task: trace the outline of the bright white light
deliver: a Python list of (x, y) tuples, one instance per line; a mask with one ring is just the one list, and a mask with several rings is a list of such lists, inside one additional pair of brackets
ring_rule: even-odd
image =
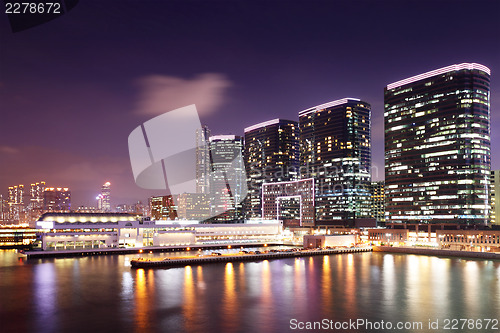
[(470, 70), (474, 70), (474, 69), (483, 71), (489, 75), (492, 73), (489, 68), (483, 65), (475, 63), (463, 63), (461, 64), (457, 64), (445, 67), (428, 72), (421, 74), (405, 79), (387, 85), (388, 90), (404, 85), (418, 81), (435, 76), (449, 72), (461, 70), (466, 69)]

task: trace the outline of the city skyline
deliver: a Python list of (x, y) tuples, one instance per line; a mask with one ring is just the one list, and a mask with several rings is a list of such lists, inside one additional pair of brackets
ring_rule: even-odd
[[(0, 128), (0, 191), (5, 197), (8, 186), (31, 183), (40, 179), (72, 188), (72, 207), (95, 205), (96, 188), (108, 179), (113, 185), (113, 204), (130, 203), (164, 193), (143, 190), (134, 185), (126, 147), (127, 134), (135, 127), (151, 116), (193, 103), (197, 104), (202, 122), (216, 134), (243, 135), (244, 128), (276, 118), (298, 121), (298, 111), (351, 95), (372, 105), (372, 163), (379, 171), (372, 180), (383, 180), (383, 89), (390, 83), (452, 64), (471, 62), (481, 63), (491, 69), (492, 170), (500, 168), (497, 144), (500, 102), (500, 84), (496, 77), (500, 56), (500, 46), (495, 42), (500, 23), (494, 19), (500, 8), (500, 3), (491, 1), (474, 1), (408, 2), (404, 5), (392, 1), (378, 2), (363, 1), (330, 3), (294, 1), (275, 3), (237, 1), (233, 3), (183, 3), (125, 2), (120, 5), (93, 1), (77, 6), (66, 15), (44, 25), (16, 34), (11, 33), (5, 15), (0, 20), (1, 53), (0, 92), (3, 113)], [(450, 24), (446, 17), (460, 17), (465, 8), (472, 7), (483, 14), (481, 35), (468, 25)], [(169, 13), (167, 21), (161, 19), (165, 13)], [(89, 15), (93, 15), (93, 24), (89, 25)], [(124, 25), (128, 17), (134, 24)], [(341, 14), (355, 11), (355, 16)]]

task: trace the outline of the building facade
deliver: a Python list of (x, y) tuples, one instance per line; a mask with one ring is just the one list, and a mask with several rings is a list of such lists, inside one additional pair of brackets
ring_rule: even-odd
[(500, 225), (500, 197), (499, 199), (500, 193), (500, 170), (491, 170), (490, 187), (490, 195), (491, 207), (490, 220), (492, 225)]
[(41, 216), (36, 223), (36, 228), (42, 231), (35, 245), (41, 249), (53, 251), (62, 250), (84, 250), (114, 248), (139, 248), (147, 246), (168, 246), (177, 247), (181, 246), (214, 245), (226, 246), (231, 245), (238, 246), (248, 244), (260, 244), (279, 241), (283, 225), (278, 221), (262, 221), (258, 223), (226, 224), (213, 224), (181, 223), (174, 221), (150, 221), (131, 214), (107, 213), (48, 213)]
[(385, 223), (385, 191), (384, 187), (385, 181), (375, 181), (371, 183), (371, 217), (375, 219), (379, 223)]
[(461, 225), (487, 224), (489, 219), (490, 129), (489, 101), (490, 97), (490, 70), (482, 65), (465, 63), (450, 66), (408, 78), (388, 85), (385, 89), (384, 97), (385, 105), (385, 189), (386, 199), (387, 223), (451, 223)]
[(201, 128), (196, 130), (196, 193), (205, 194), (209, 195), (210, 191), (210, 176), (211, 172), (210, 155), (210, 145), (209, 138), (212, 134), (206, 125)]
[(25, 213), (24, 200), (24, 185), (21, 184), (16, 186), (9, 186), (8, 191), (8, 202), (7, 200), (8, 208), (8, 213), (7, 220), (12, 224), (18, 224), (23, 222)]
[(46, 187), (43, 193), (43, 212), (69, 212), (71, 209), (71, 191), (67, 188), (62, 188)]
[(299, 166), (299, 146), (298, 142), (299, 132), (298, 122), (294, 121), (279, 119), (274, 119), (245, 128), (244, 158), (247, 177), (248, 194), (245, 203), (245, 214), (246, 218), (262, 218), (262, 183), (289, 181), (297, 179)]
[(178, 218), (177, 211), (177, 207), (175, 203), (172, 195), (163, 196), (151, 197), (150, 200), (151, 220), (174, 220)]
[(370, 194), (371, 176), (371, 150), (370, 127), (371, 108), (369, 104), (358, 99), (352, 98), (345, 98), (304, 110), (299, 113), (300, 141), (300, 174), (301, 179), (314, 178), (315, 182), (315, 202), (316, 212), (315, 221), (317, 225), (352, 225), (365, 220), (370, 220), (371, 202)]
[(315, 199), (314, 190), (315, 192), (314, 178), (291, 181), (268, 183), (262, 184), (262, 219), (274, 219), (283, 221), (284, 227), (313, 227), (315, 224), (315, 206), (314, 208)]
[(243, 219), (242, 202), (246, 195), (246, 176), (243, 159), (243, 137), (232, 135), (217, 135), (209, 137), (210, 145), (211, 170), (210, 183), (211, 210), (212, 222), (231, 222)]
[(109, 181), (102, 185), (101, 192), (97, 197), (97, 205), (98, 211), (105, 213), (107, 212), (111, 212), (111, 204), (110, 200), (111, 188), (111, 184)]

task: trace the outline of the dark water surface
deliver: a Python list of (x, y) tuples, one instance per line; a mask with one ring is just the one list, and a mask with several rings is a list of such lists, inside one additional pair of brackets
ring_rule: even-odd
[[(62, 259), (47, 259), (19, 260), (15, 251), (0, 251), (0, 332), (261, 332), (307, 331), (297, 329), (313, 321), (343, 322), (359, 319), (372, 322), (372, 328), (361, 326), (329, 331), (356, 332), (499, 332), (500, 325), (495, 329), (485, 329), (486, 319), (498, 319), (500, 315), (500, 262), (494, 261), (376, 253), (346, 254), (255, 262), (214, 264), (165, 269), (132, 269), (129, 261), (137, 255), (119, 255)], [(475, 319), (474, 327), (445, 331), (445, 319)], [(408, 329), (374, 329), (383, 320), (385, 324), (422, 322), (422, 328)], [(438, 329), (429, 329), (429, 320), (438, 322)], [(482, 329), (475, 326), (478, 319), (482, 322)], [(164, 254), (147, 254), (151, 256), (164, 256)]]

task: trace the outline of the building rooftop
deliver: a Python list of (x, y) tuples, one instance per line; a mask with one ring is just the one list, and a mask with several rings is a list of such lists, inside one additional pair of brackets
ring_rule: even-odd
[(72, 212), (68, 213), (44, 213), (37, 221), (55, 221), (60, 223), (69, 222), (95, 222), (118, 221), (134, 221), (138, 220), (137, 215), (126, 213), (77, 213)]
[(340, 105), (349, 103), (350, 102), (359, 102), (360, 100), (361, 99), (353, 98), (344, 98), (342, 99), (341, 99), (322, 104), (307, 109), (299, 112), (299, 116), (303, 116), (312, 112), (318, 111), (323, 109)]
[(278, 119), (275, 119), (259, 123), (249, 127), (245, 128), (244, 131), (245, 133), (261, 128), (272, 125), (277, 124), (280, 122), (292, 122), (297, 123), (294, 121), (282, 119), (276, 118)]
[(464, 63), (452, 65), (431, 71), (398, 81), (387, 85), (387, 89), (393, 89), (397, 87), (418, 81), (445, 73), (467, 69), (470, 70), (480, 70), (490, 75), (491, 73), (490, 69), (483, 65), (475, 63)]

